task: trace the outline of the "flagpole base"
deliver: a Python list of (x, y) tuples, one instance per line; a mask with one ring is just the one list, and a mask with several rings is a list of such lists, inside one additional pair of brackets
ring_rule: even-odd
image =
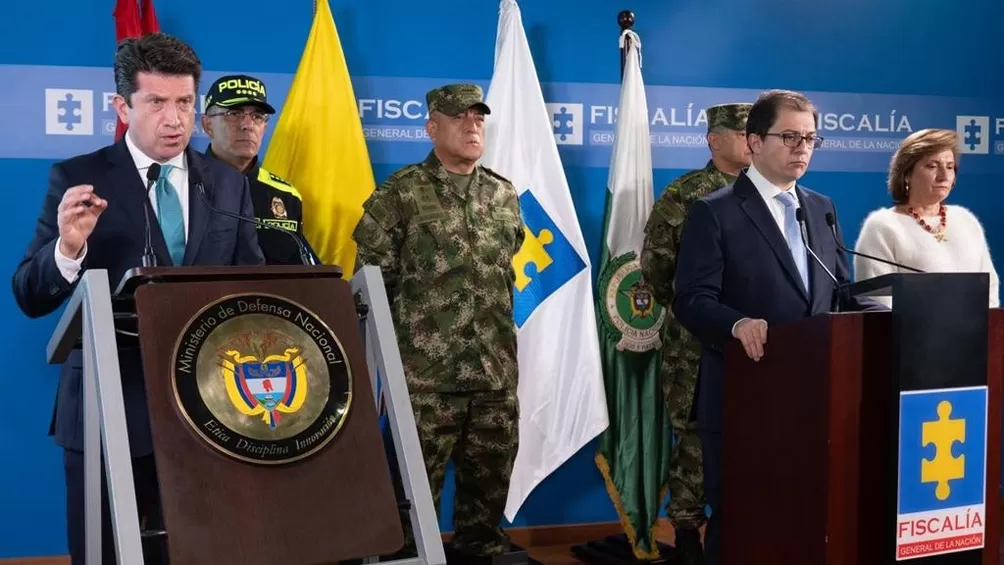
[(634, 555), (626, 535), (621, 534), (577, 545), (572, 547), (572, 553), (580, 560), (586, 563), (600, 565), (637, 565), (641, 564), (662, 565), (672, 565), (676, 563), (674, 548), (665, 544), (656, 542), (660, 553), (660, 558), (649, 560), (637, 559)]

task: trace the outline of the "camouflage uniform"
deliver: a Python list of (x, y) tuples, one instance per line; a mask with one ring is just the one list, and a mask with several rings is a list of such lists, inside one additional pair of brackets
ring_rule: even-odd
[[(500, 527), (518, 438), (517, 367), (516, 336), (513, 315), (513, 287), (516, 278), (511, 259), (523, 243), (524, 230), (517, 192), (508, 180), (481, 165), (466, 179), (448, 171), (432, 151), (423, 163), (407, 166), (391, 175), (365, 203), (363, 216), (353, 235), (358, 245), (358, 265), (380, 265), (392, 303), (392, 312), (425, 462), (437, 510), (447, 463), (453, 457), (456, 473), (454, 548), (472, 554), (501, 554), (507, 547), (507, 540)], [(427, 96), (429, 110), (454, 116), (476, 106), (487, 114), (479, 86), (451, 85), (431, 91)]]
[[(663, 335), (664, 354), (661, 372), (670, 421), (676, 436), (671, 457), (669, 482), (670, 496), (667, 515), (677, 529), (697, 529), (706, 522), (701, 447), (693, 411), (697, 377), (701, 352), (697, 339), (684, 329), (671, 314), (676, 262), (684, 220), (690, 205), (698, 199), (734, 181), (735, 177), (721, 172), (710, 160), (704, 168), (688, 172), (671, 183), (657, 201), (646, 225), (644, 242), (640, 260), (644, 278), (652, 286), (654, 298), (667, 309), (668, 316)], [(750, 104), (729, 104), (711, 107), (707, 110), (709, 131), (718, 127), (743, 131)]]

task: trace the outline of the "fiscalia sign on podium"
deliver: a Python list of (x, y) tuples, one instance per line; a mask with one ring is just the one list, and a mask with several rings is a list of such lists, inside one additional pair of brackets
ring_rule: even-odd
[(985, 542), (986, 459), (987, 439), (987, 386), (932, 390), (904, 391), (901, 395), (900, 409), (896, 555), (897, 561), (984, 548)]

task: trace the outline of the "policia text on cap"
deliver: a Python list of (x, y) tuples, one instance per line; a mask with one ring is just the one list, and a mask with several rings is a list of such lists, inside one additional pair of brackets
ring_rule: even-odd
[[(258, 153), (269, 118), (276, 111), (267, 101), (266, 87), (262, 81), (246, 75), (230, 75), (222, 77), (212, 84), (207, 94), (206, 111), (202, 118), (202, 125), (211, 142), (205, 153), (210, 157), (221, 160), (243, 172), (247, 177), (256, 218), (259, 222), (294, 233), (306, 248), (311, 258), (316, 257), (303, 235), (303, 200), (296, 189), (283, 179), (261, 167)], [(306, 260), (301, 257), (300, 248), (295, 238), (276, 230), (258, 229), (258, 237), (260, 246), (268, 264), (303, 264)]]

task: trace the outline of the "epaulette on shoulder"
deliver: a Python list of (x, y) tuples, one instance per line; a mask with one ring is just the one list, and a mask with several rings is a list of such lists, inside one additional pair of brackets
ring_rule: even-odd
[(303, 200), (300, 194), (294, 186), (284, 179), (262, 167), (260, 167), (258, 175), (258, 181), (277, 189), (291, 194), (298, 199)]
[(490, 176), (503, 182), (510, 185), (513, 185), (512, 181), (495, 171), (487, 167), (483, 166), (481, 168)]
[(682, 187), (687, 185), (691, 182), (700, 178), (705, 173), (705, 169), (698, 169), (696, 170), (692, 170), (680, 176), (674, 183)]
[(394, 183), (395, 182), (404, 180), (416, 174), (420, 174), (422, 171), (422, 164), (412, 164), (402, 167), (394, 172), (385, 180), (384, 184)]

